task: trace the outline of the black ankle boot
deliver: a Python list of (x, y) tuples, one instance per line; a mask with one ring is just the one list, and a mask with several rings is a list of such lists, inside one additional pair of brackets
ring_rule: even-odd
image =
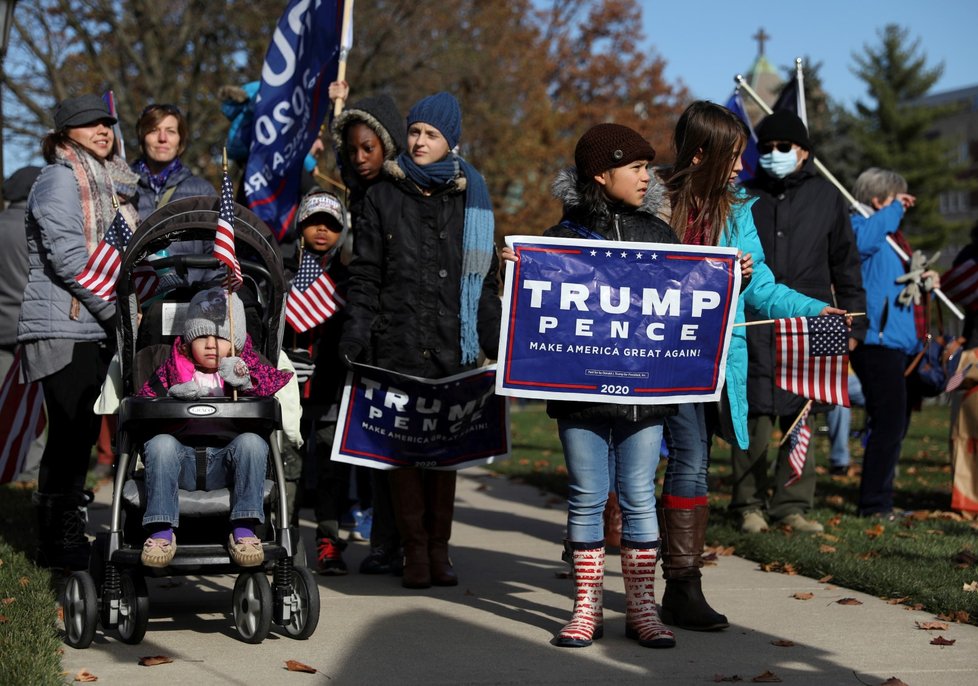
[(689, 630), (702, 631), (717, 631), (727, 628), (729, 624), (726, 616), (713, 610), (704, 597), (701, 585), (701, 578), (690, 578), (688, 579), (667, 579), (665, 591), (663, 595), (660, 614), (662, 621), (666, 624)]
[(86, 570), (89, 566), (91, 545), (85, 533), (87, 524), (87, 506), (93, 499), (91, 492), (86, 491), (75, 494), (43, 494), (35, 491), (32, 499), (36, 509), (38, 528), (38, 544), (35, 560), (38, 565), (52, 569)]

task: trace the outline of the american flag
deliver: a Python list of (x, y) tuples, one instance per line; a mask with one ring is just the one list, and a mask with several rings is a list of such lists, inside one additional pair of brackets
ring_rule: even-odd
[(121, 212), (117, 211), (112, 223), (93, 253), (91, 254), (84, 270), (75, 277), (76, 281), (102, 299), (112, 303), (115, 299), (115, 286), (120, 270), (122, 253), (132, 236), (132, 231)]
[(305, 251), (302, 256), (300, 267), (294, 279), (286, 302), (286, 319), (292, 328), (301, 333), (318, 325), (330, 318), (345, 302), (336, 289), (334, 282), (323, 270), (320, 257), (309, 251)]
[(24, 384), (20, 382), (20, 350), (15, 353), (13, 363), (0, 388), (0, 484), (11, 482), (22, 470), (32, 444), (43, 431), (46, 424), (41, 383), (35, 382)]
[(974, 365), (974, 362), (963, 366), (959, 361), (958, 367), (954, 374), (948, 379), (945, 389), (945, 392), (949, 393), (958, 389), (963, 382), (966, 374)]
[(949, 269), (941, 278), (941, 289), (950, 299), (973, 312), (978, 310), (978, 263), (973, 259), (969, 259)]
[(811, 404), (807, 404), (790, 436), (790, 450), (788, 456), (788, 461), (792, 471), (792, 476), (785, 484), (786, 488), (799, 481), (802, 475), (812, 434), (811, 429), (808, 425), (807, 420)]
[(795, 394), (821, 402), (849, 407), (848, 386), (848, 342), (849, 330), (842, 315), (827, 315), (815, 317), (800, 317), (777, 320), (775, 341), (776, 353), (775, 382), (778, 387)]
[(228, 267), (230, 279), (230, 290), (235, 291), (240, 287), (243, 281), (239, 262), (236, 255), (234, 226), (235, 216), (233, 195), (231, 182), (226, 169), (223, 174), (219, 215), (214, 244), (214, 256)]

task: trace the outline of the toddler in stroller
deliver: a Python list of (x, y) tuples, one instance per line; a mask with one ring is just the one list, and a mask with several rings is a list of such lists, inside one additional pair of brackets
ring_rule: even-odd
[[(253, 432), (237, 433), (228, 421), (200, 418), (180, 423), (148, 440), (144, 447), (146, 506), (142, 522), (149, 535), (143, 546), (140, 558), (143, 565), (160, 568), (168, 566), (176, 554), (175, 528), (179, 526), (178, 490), (210, 490), (226, 487), (231, 491), (230, 533), (227, 549), (232, 560), (241, 567), (259, 566), (264, 560), (261, 540), (255, 533), (255, 526), (264, 522), (262, 502), (268, 450), (265, 440)], [(170, 356), (137, 393), (141, 397), (169, 397), (191, 401), (206, 397), (229, 395), (231, 389), (246, 395), (265, 397), (273, 395), (286, 385), (292, 374), (263, 363), (254, 351), (250, 337), (245, 333), (245, 311), (237, 294), (228, 295), (218, 287), (195, 294), (188, 307), (182, 336), (174, 340)], [(195, 446), (204, 448), (199, 457)]]

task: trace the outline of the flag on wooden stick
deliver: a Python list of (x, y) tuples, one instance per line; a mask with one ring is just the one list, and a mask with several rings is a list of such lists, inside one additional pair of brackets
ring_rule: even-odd
[(848, 345), (849, 329), (842, 315), (827, 315), (814, 317), (799, 317), (776, 320), (775, 339), (776, 355), (775, 382), (778, 387), (806, 398), (835, 405), (849, 406), (848, 385)]
[(301, 333), (318, 325), (330, 318), (345, 302), (339, 294), (333, 281), (323, 269), (321, 257), (309, 251), (304, 251), (299, 269), (293, 281), (292, 287), (288, 295), (286, 306), (286, 319), (293, 329)]
[(119, 275), (123, 252), (132, 235), (132, 231), (122, 214), (118, 209), (113, 221), (87, 262), (85, 269), (75, 277), (76, 281), (102, 299), (112, 303), (115, 299), (115, 286)]
[(219, 216), (214, 243), (214, 256), (228, 267), (230, 279), (229, 290), (236, 291), (242, 284), (243, 280), (239, 262), (236, 255), (234, 226), (235, 216), (233, 193), (230, 178), (225, 164), (222, 183)]
[(790, 436), (790, 450), (788, 456), (789, 465), (792, 471), (792, 475), (784, 485), (788, 487), (798, 482), (802, 476), (807, 456), (807, 451), (811, 440), (812, 432), (806, 421), (812, 404), (807, 403)]

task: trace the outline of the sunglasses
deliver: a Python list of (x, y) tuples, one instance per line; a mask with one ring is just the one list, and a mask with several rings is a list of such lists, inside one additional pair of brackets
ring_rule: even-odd
[(794, 145), (792, 142), (779, 142), (777, 143), (768, 143), (758, 144), (758, 149), (761, 154), (769, 154), (775, 149), (782, 153), (786, 153), (791, 151)]
[(140, 118), (150, 112), (159, 110), (171, 115), (180, 116), (182, 114), (180, 110), (177, 106), (170, 104), (158, 104), (154, 103), (146, 106), (142, 112)]

